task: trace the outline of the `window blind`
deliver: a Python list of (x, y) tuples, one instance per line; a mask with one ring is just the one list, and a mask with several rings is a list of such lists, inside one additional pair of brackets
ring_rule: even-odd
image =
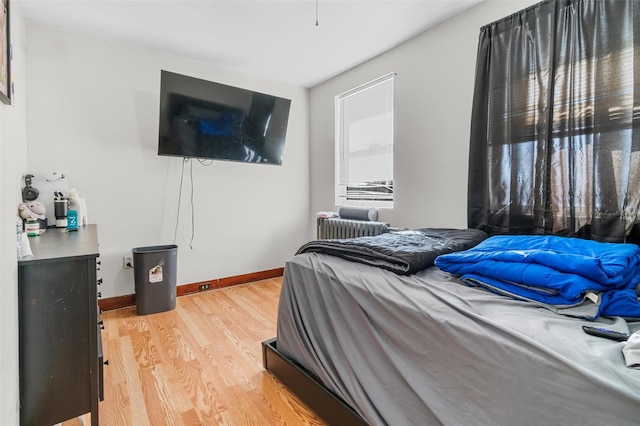
[(393, 195), (393, 124), (394, 96), (393, 87), (395, 74), (391, 73), (336, 96), (336, 205), (357, 205), (387, 207), (392, 207)]

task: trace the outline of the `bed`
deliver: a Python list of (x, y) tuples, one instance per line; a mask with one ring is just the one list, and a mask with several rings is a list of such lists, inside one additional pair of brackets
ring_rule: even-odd
[[(377, 261), (361, 262), (345, 256), (330, 254), (321, 249), (300, 252), (286, 263), (278, 312), (277, 337), (263, 343), (264, 367), (278, 377), (330, 424), (411, 425), (529, 425), (533, 424), (636, 425), (640, 422), (640, 371), (626, 367), (622, 349), (625, 344), (585, 334), (581, 325), (595, 325), (623, 332), (640, 331), (640, 323), (617, 316), (599, 316), (595, 319), (560, 314), (530, 301), (518, 300), (463, 283), (459, 275), (446, 272), (435, 266), (427, 266), (414, 273), (403, 273), (377, 265)], [(467, 250), (467, 242), (462, 245), (449, 244), (443, 252)], [(455, 235), (447, 239), (456, 242)]]

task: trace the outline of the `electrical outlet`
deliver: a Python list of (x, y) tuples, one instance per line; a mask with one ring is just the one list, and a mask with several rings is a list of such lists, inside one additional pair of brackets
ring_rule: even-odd
[(123, 256), (123, 269), (129, 269), (133, 268), (133, 260), (131, 256)]
[(210, 289), (210, 283), (208, 282), (199, 285), (199, 291), (202, 291)]

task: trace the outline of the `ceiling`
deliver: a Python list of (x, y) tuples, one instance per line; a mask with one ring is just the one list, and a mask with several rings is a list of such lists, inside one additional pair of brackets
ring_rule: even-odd
[(485, 0), (376, 0), (362, 1), (340, 0), (114, 0), (14, 0), (26, 20), (72, 32), (175, 55), (210, 64), (218, 68), (310, 88), (403, 42), (458, 13)]

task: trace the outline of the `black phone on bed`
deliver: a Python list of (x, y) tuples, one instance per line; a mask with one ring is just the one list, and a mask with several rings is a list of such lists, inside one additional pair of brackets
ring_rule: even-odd
[(627, 341), (631, 334), (619, 332), (607, 329), (595, 327), (587, 326), (581, 326), (585, 333), (592, 335), (609, 339), (617, 341)]

